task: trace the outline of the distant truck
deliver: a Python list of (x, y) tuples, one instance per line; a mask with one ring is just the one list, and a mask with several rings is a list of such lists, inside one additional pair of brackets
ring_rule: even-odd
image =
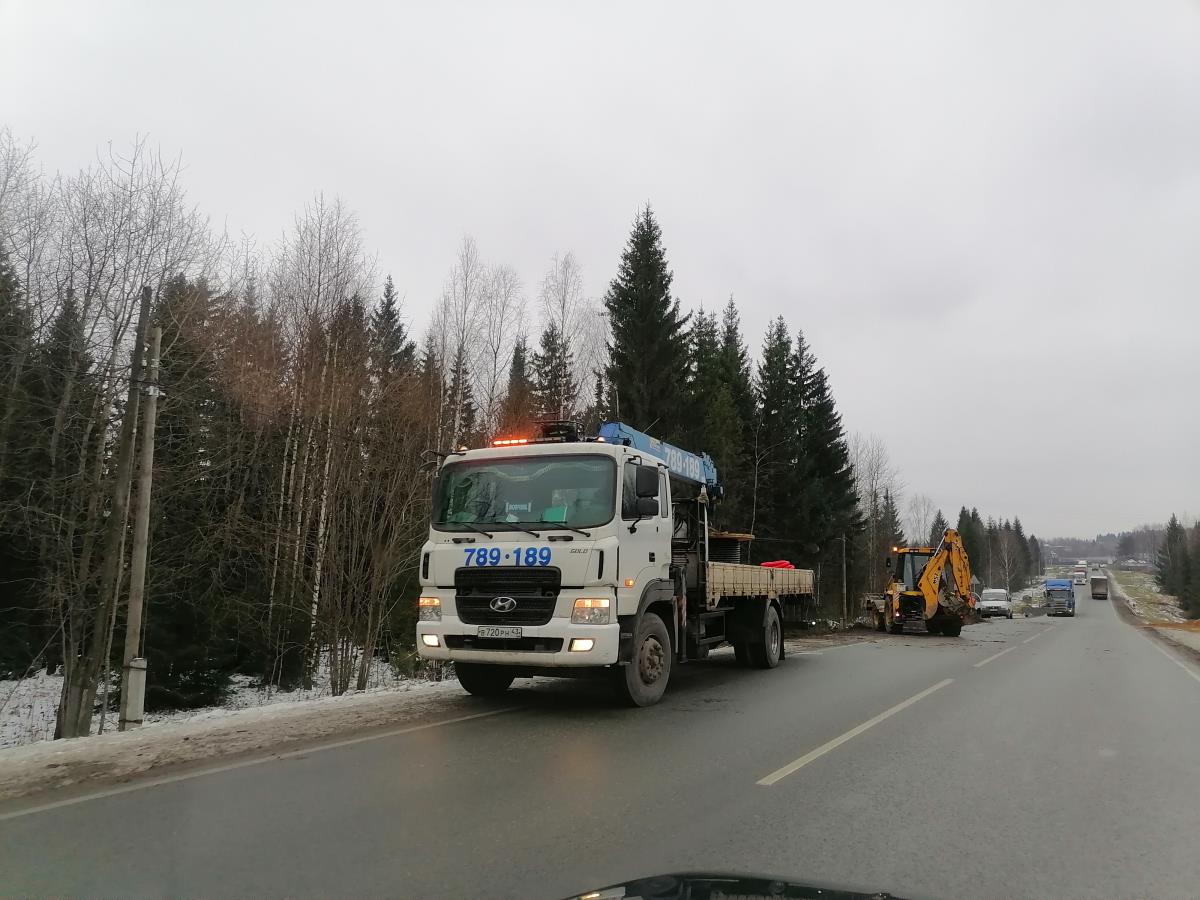
[(1103, 574), (1093, 574), (1090, 578), (1090, 594), (1092, 599), (1108, 599), (1108, 594), (1109, 588), (1107, 575)]
[(1072, 580), (1074, 585), (1083, 585), (1087, 584), (1088, 572), (1088, 567), (1086, 561), (1076, 564), (1073, 570)]
[(1049, 616), (1066, 616), (1073, 617), (1075, 613), (1075, 599), (1074, 586), (1071, 579), (1047, 579), (1044, 584), (1046, 603)]

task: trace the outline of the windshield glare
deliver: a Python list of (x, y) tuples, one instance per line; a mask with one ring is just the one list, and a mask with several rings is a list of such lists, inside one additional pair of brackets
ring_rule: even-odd
[(434, 526), (447, 530), (470, 530), (467, 526), (539, 525), (577, 528), (598, 527), (612, 520), (615, 509), (615, 463), (609, 456), (588, 456), (516, 458), (457, 462), (443, 467), (434, 499)]

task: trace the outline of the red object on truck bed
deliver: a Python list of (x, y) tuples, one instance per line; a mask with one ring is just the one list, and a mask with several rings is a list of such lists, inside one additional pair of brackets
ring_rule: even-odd
[(759, 563), (761, 567), (784, 569), (792, 569), (796, 568), (793, 564), (786, 560), (777, 560)]

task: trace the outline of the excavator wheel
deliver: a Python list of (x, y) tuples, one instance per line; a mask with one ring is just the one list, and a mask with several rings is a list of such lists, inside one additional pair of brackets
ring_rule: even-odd
[(900, 620), (894, 621), (888, 624), (887, 631), (891, 634), (902, 634), (904, 630), (904, 624), (902, 619)]
[(949, 637), (956, 637), (960, 636), (962, 628), (962, 621), (957, 619), (953, 619), (944, 623), (941, 627), (941, 633)]
[(943, 634), (943, 624), (935, 620), (926, 620), (925, 625), (928, 633), (934, 635)]

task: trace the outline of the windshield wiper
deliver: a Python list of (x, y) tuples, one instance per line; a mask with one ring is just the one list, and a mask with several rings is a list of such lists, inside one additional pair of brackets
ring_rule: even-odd
[(531, 534), (536, 537), (538, 534), (537, 532), (525, 527), (521, 522), (511, 522), (504, 520), (493, 520), (490, 524), (494, 526), (498, 526), (502, 525), (506, 526), (510, 526), (510, 530), (516, 530)]
[(495, 537), (489, 532), (484, 530), (469, 522), (461, 521), (463, 522), (441, 522), (435, 523), (435, 527), (458, 526), (462, 526), (475, 532), (484, 535), (490, 539)]
[(591, 537), (591, 532), (587, 531), (562, 523), (553, 523), (544, 521), (538, 524), (551, 526), (544, 530), (553, 530), (557, 529), (568, 530), (582, 535), (587, 537)]

